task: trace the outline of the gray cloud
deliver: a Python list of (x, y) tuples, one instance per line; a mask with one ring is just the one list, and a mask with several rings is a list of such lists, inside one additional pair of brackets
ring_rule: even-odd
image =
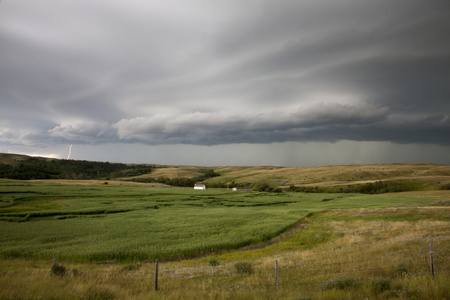
[[(265, 112), (239, 114), (230, 112), (208, 113), (197, 112), (178, 115), (160, 114), (147, 117), (138, 117), (130, 119), (123, 119), (113, 124), (96, 122), (83, 122), (58, 125), (48, 131), (52, 137), (79, 143), (132, 142), (146, 143), (154, 145), (161, 144), (175, 144), (214, 145), (228, 143), (264, 143), (294, 141), (332, 141), (345, 140), (368, 141), (391, 141), (399, 143), (414, 143), (419, 142), (449, 145), (449, 141), (445, 138), (450, 128), (450, 120), (448, 115), (442, 114), (429, 115), (424, 118), (406, 120), (390, 115), (390, 111), (387, 107), (379, 108), (372, 107), (365, 103), (359, 103), (352, 105), (344, 105), (336, 103), (324, 102), (304, 105), (294, 110), (281, 110)], [(414, 137), (411, 132), (416, 133)]]
[(269, 143), (279, 139), (276, 135), (285, 136), (280, 140), (285, 141), (303, 139), (292, 129), (307, 130), (317, 127), (343, 125), (367, 124), (379, 121), (386, 117), (388, 109), (384, 108), (378, 109), (362, 104), (354, 106), (349, 106), (333, 103), (320, 103), (313, 105), (306, 105), (294, 111), (278, 111), (266, 113), (241, 114), (223, 113), (203, 113), (199, 112), (177, 116), (169, 115), (158, 115), (147, 118), (143, 117), (127, 120), (122, 120), (113, 125), (118, 131), (119, 139), (136, 139), (151, 143), (220, 144), (225, 140), (229, 143), (239, 143), (250, 141), (257, 143)]
[(82, 143), (104, 143), (110, 141), (110, 142), (115, 140), (116, 133), (109, 125), (108, 123), (90, 122), (78, 122), (80, 123), (62, 124), (57, 126), (48, 131), (51, 136), (64, 139), (68, 141)]
[(448, 146), (450, 103), (450, 42), (448, 38), (450, 2), (443, 0), (422, 1), (288, 0), (281, 3), (266, 0), (236, 1), (137, 1), (91, 1), (24, 0), (0, 2), (0, 145), (33, 146), (71, 144), (143, 143), (153, 145), (222, 145), (231, 143), (335, 142), (340, 140), (435, 144)]
[[(334, 127), (343, 128), (348, 130), (353, 126), (372, 126), (386, 119), (389, 111), (386, 107), (378, 109), (361, 102), (355, 105), (344, 105), (336, 103), (317, 103), (302, 106), (295, 110), (281, 110), (262, 113), (252, 113), (240, 114), (227, 112), (211, 113), (198, 112), (179, 115), (156, 115), (149, 117), (139, 117), (131, 119), (123, 119), (111, 125), (104, 123), (79, 123), (74, 125), (66, 124), (58, 126), (50, 130), (51, 135), (65, 138), (69, 140), (85, 141), (90, 140), (99, 142), (104, 138), (112, 139), (116, 136), (115, 129), (120, 140), (136, 141), (153, 144), (221, 144), (224, 140), (231, 143), (239, 143), (250, 141), (257, 143), (270, 143), (274, 138), (278, 141), (284, 141), (301, 140), (305, 138), (305, 133)], [(271, 137), (275, 134), (279, 137)]]

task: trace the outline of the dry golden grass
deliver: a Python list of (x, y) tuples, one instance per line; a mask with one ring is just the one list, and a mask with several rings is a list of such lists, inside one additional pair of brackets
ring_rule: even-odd
[(450, 183), (450, 166), (431, 164), (379, 164), (375, 165), (353, 165), (331, 166), (297, 167), (292, 167), (288, 168), (282, 167), (230, 167), (232, 166), (214, 168), (214, 171), (222, 175), (221, 177), (209, 179), (211, 182), (228, 180), (229, 181), (233, 180), (238, 183), (251, 183), (264, 181), (287, 186), (292, 185), (315, 186), (325, 187), (351, 184), (372, 182), (380, 180), (413, 180), (427, 184), (445, 184)]

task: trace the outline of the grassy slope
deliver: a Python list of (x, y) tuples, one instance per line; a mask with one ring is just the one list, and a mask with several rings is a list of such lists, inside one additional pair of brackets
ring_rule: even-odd
[[(321, 187), (344, 186), (351, 184), (367, 183), (382, 180), (406, 180), (415, 182), (421, 184), (424, 189), (435, 189), (446, 184), (450, 184), (450, 166), (445, 165), (427, 164), (379, 164), (375, 165), (356, 165), (301, 167), (282, 167), (260, 166), (255, 167), (233, 166), (213, 167), (212, 169), (222, 176), (207, 179), (205, 183), (224, 182), (229, 182), (233, 181), (237, 183), (250, 184), (262, 182), (266, 182), (272, 185), (286, 187), (290, 185), (305, 186), (317, 186)], [(193, 178), (201, 175), (205, 168), (201, 167), (185, 166), (169, 166), (157, 169), (149, 175), (143, 176), (156, 178), (162, 176), (171, 178), (176, 177), (182, 177)]]
[(16, 154), (12, 154), (0, 153), (0, 163), (6, 164), (14, 166), (18, 165), (20, 162), (29, 158), (29, 156)]
[(280, 167), (223, 167), (215, 168), (215, 171), (221, 174), (221, 177), (209, 179), (208, 181), (222, 180), (222, 177), (241, 183), (251, 183), (265, 181), (285, 186), (293, 185), (318, 186), (322, 187), (371, 182), (379, 180), (413, 180), (434, 186), (450, 183), (450, 166), (431, 164), (378, 164), (376, 165), (355, 165), (333, 166), (301, 167), (284, 168)]
[[(272, 185), (286, 187), (290, 185), (328, 187), (372, 182), (380, 180), (406, 180), (417, 183), (424, 190), (434, 190), (446, 184), (450, 184), (450, 166), (425, 163), (417, 163), (415, 164), (387, 164), (365, 165), (340, 165), (305, 167), (245, 166), (222, 166), (209, 168), (193, 166), (175, 166), (153, 165), (157, 167), (149, 174), (142, 175), (136, 177), (148, 177), (157, 178), (161, 176), (171, 178), (180, 177), (193, 178), (203, 175), (206, 170), (212, 169), (222, 176), (207, 179), (206, 183), (235, 181), (237, 183), (250, 184), (266, 182)], [(0, 163), (15, 164), (19, 161), (27, 158), (28, 156), (0, 153)]]

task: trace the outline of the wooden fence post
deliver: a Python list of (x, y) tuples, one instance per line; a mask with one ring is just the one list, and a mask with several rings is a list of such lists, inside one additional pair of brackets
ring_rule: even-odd
[(432, 244), (430, 241), (429, 245), (430, 253), (429, 252), (430, 258), (430, 262), (431, 274), (434, 278), (434, 270), (433, 255), (433, 251)]
[(159, 290), (158, 289), (158, 259), (156, 259), (156, 263), (155, 264), (156, 268), (155, 275), (155, 291)]
[(276, 291), (278, 291), (278, 262), (279, 261), (275, 260), (275, 281)]
[(55, 261), (56, 255), (57, 254), (53, 253), (52, 268), (53, 269), (55, 265), (56, 259)]

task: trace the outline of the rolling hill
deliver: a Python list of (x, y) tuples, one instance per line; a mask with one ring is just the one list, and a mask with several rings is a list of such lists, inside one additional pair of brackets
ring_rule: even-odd
[(144, 164), (126, 164), (103, 162), (95, 162), (76, 160), (63, 160), (12, 154), (0, 154), (0, 178), (19, 179), (89, 179), (131, 181), (147, 183), (162, 183), (178, 186), (189, 186), (198, 181), (205, 182), (208, 187), (229, 188), (235, 186), (250, 186), (256, 189), (263, 185), (273, 188), (278, 188), (312, 192), (317, 191), (324, 192), (328, 191), (339, 192), (363, 192), (367, 189), (378, 189), (384, 192), (440, 190), (450, 190), (450, 166), (426, 163), (404, 164), (346, 165), (339, 165), (304, 167), (248, 166), (225, 166), (209, 167)]

